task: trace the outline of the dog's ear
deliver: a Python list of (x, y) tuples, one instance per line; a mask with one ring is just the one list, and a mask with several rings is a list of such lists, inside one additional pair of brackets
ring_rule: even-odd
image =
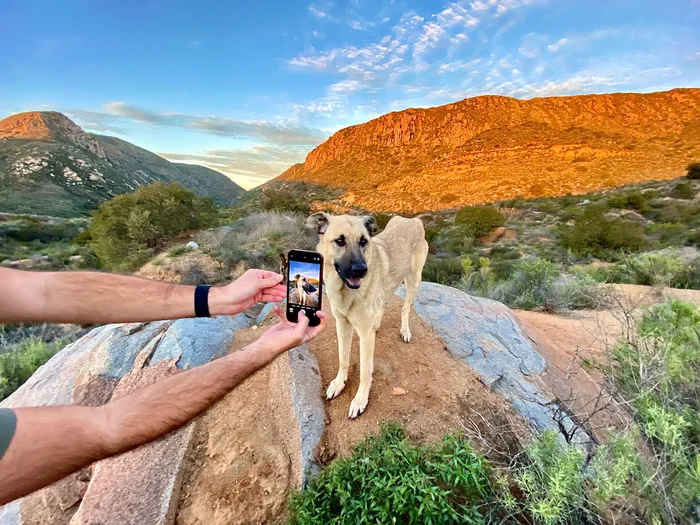
[(364, 224), (367, 230), (372, 237), (378, 230), (378, 226), (376, 221), (374, 217), (370, 216), (365, 216), (363, 219)]
[(312, 229), (317, 231), (317, 233), (321, 235), (325, 233), (325, 232), (328, 227), (330, 219), (330, 215), (324, 212), (319, 212), (313, 214), (307, 218), (305, 224), (308, 229)]

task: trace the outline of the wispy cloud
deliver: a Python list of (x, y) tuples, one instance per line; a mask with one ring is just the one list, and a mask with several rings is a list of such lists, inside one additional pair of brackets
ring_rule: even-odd
[(165, 152), (157, 153), (170, 161), (203, 165), (226, 174), (245, 188), (249, 189), (270, 180), (294, 164), (304, 160), (307, 150), (303, 148), (274, 146), (270, 145), (258, 145), (247, 148), (210, 150), (194, 154), (188, 154)]
[(572, 34), (566, 37), (561, 38), (547, 46), (547, 50), (551, 52), (557, 52), (568, 46), (580, 46), (585, 45), (597, 40), (621, 34), (619, 29), (604, 29), (602, 30), (598, 30), (583, 34)]
[(329, 20), (334, 19), (328, 13), (319, 7), (314, 4), (311, 4), (307, 7), (310, 14), (319, 19), (327, 19)]
[(104, 112), (74, 110), (70, 113), (80, 120), (87, 127), (111, 125), (123, 126), (130, 122), (177, 128), (200, 133), (235, 138), (257, 139), (267, 143), (306, 146), (315, 146), (324, 140), (325, 136), (319, 130), (300, 125), (281, 125), (274, 123), (262, 121), (246, 121), (213, 116), (201, 116), (178, 113), (159, 112), (140, 108), (123, 102), (111, 102), (106, 104)]

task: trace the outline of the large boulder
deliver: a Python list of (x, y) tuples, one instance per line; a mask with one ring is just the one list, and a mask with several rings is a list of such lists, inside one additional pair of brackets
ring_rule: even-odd
[[(545, 361), (530, 339), (522, 331), (512, 311), (502, 303), (488, 299), (472, 296), (453, 288), (433, 283), (422, 283), (414, 303), (415, 312), (445, 342), (446, 348), (453, 357), (469, 365), (479, 376), (482, 382), (504, 398), (532, 427), (534, 431), (553, 430), (559, 433), (563, 429), (569, 435), (573, 434), (582, 442), (589, 442), (589, 437), (580, 429), (575, 432), (576, 424), (557, 403), (541, 377), (545, 369)], [(396, 293), (405, 298), (405, 290), (402, 286)]]
[[(185, 369), (204, 364), (257, 337), (255, 319), (244, 314), (237, 316), (104, 326), (95, 329), (60, 352), (34, 374), (31, 379), (0, 405), (5, 407), (43, 406), (73, 404), (97, 406)], [(180, 490), (198, 419), (185, 427), (143, 447), (117, 457), (102, 461), (47, 488), (0, 508), (0, 525), (18, 525), (28, 523), (69, 524), (173, 524), (180, 499)], [(289, 414), (287, 442), (281, 446), (298, 473), (293, 481), (299, 487), (314, 469), (313, 451), (323, 431), (324, 412), (320, 394), (320, 378), (307, 348), (300, 347), (284, 357), (277, 367), (284, 365), (284, 385), (279, 385), (277, 390), (287, 390)], [(259, 316), (263, 321), (268, 309)]]

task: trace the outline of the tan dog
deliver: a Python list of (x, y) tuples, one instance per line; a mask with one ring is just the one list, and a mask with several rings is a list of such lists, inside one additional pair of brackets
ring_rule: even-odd
[(298, 274), (294, 277), (297, 284), (297, 292), (300, 304), (304, 305), (319, 306), (311, 294), (315, 293), (317, 290), (308, 280), (307, 278)]
[(403, 281), (406, 285), (406, 299), (402, 311), (401, 336), (405, 342), (410, 342), (409, 316), (411, 305), (420, 284), (422, 271), (428, 252), (424, 228), (420, 219), (392, 218), (383, 232), (375, 237), (371, 237), (378, 229), (373, 217), (331, 216), (325, 213), (316, 213), (307, 218), (307, 226), (314, 228), (320, 235), (318, 250), (324, 257), (324, 279), (333, 314), (336, 320), (339, 352), (339, 368), (337, 376), (327, 388), (327, 399), (333, 399), (341, 393), (347, 381), (353, 328), (358, 333), (360, 341), (360, 386), (349, 408), (349, 417), (354, 418), (361, 414), (367, 406), (372, 379), (375, 335), (380, 326), (386, 304)]

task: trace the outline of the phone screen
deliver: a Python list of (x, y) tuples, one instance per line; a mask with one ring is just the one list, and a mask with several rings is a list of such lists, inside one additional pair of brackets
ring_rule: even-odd
[(315, 313), (322, 308), (322, 275), (323, 259), (319, 253), (299, 250), (293, 250), (289, 253), (287, 279), (288, 288), (287, 305), (287, 318), (294, 323), (298, 320), (298, 312), (303, 309), (309, 318), (311, 327), (317, 325), (320, 321)]

